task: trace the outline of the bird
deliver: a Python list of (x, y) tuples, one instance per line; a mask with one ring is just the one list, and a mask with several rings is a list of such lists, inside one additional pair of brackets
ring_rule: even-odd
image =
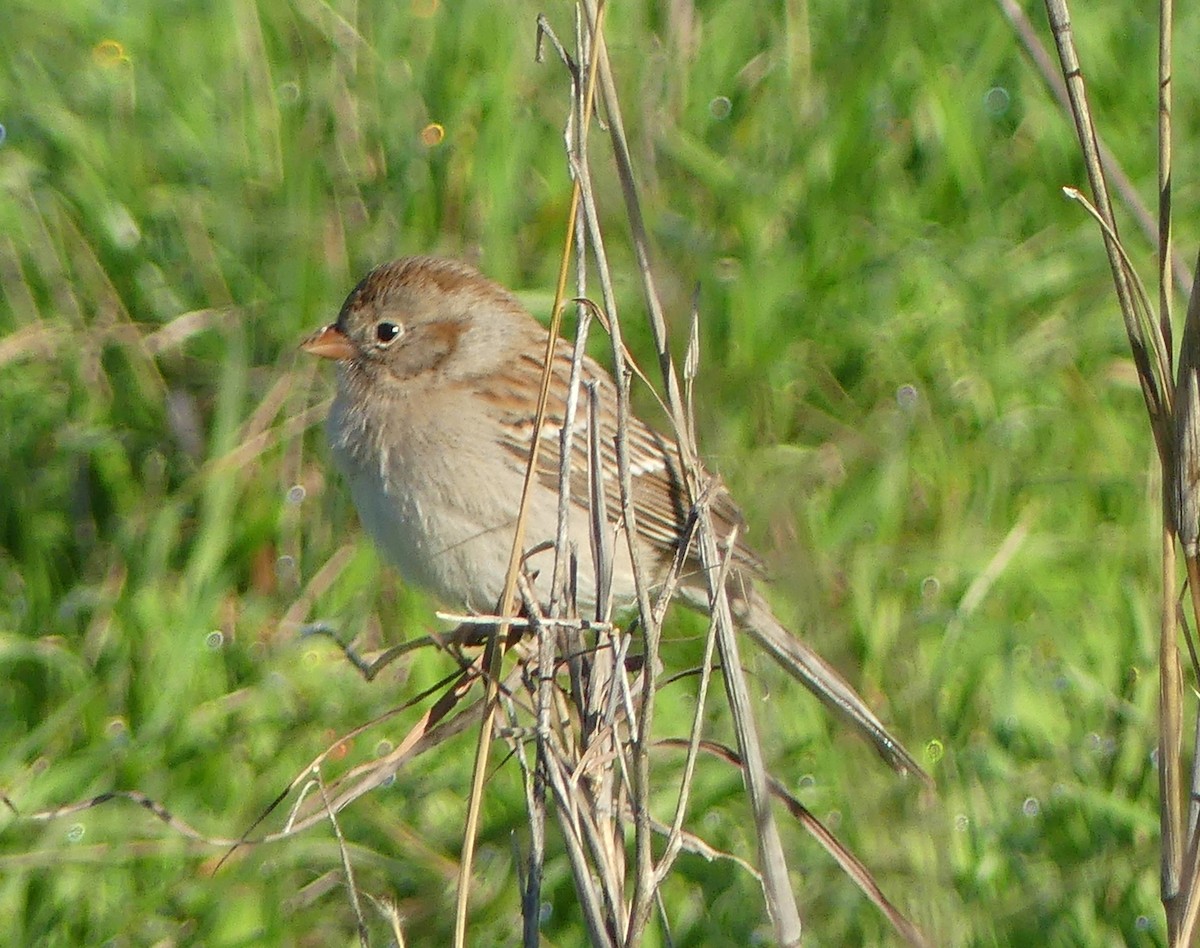
[[(495, 611), (505, 588), (517, 514), (531, 448), (549, 331), (506, 289), (463, 261), (429, 256), (408, 256), (373, 268), (348, 294), (335, 320), (303, 340), (301, 350), (337, 363), (337, 387), (326, 425), (332, 458), (347, 483), (362, 525), (405, 582), (422, 588), (446, 605), (485, 615)], [(861, 733), (894, 770), (929, 780), (916, 760), (834, 667), (780, 622), (755, 584), (765, 578), (763, 562), (741, 538), (741, 513), (725, 487), (715, 480), (706, 500), (719, 534), (732, 537), (727, 587), (736, 624), (779, 665)], [(691, 508), (675, 440), (631, 415), (627, 429), (637, 550), (652, 583), (663, 583), (685, 537)], [(559, 431), (565, 419), (573, 348), (562, 338), (555, 340), (545, 423), (527, 510), (525, 572), (543, 605), (548, 601), (559, 506)], [(585, 355), (579, 368), (595, 406), (606, 514), (615, 538), (623, 528), (616, 458), (617, 388), (608, 370)], [(568, 521), (573, 537), (589, 537), (592, 518), (588, 479), (587, 423), (581, 419), (572, 450)], [(628, 539), (610, 544), (611, 594), (617, 606), (634, 604), (636, 592)], [(689, 607), (708, 612), (708, 586), (695, 553), (689, 553), (678, 581), (679, 595)], [(589, 543), (579, 544), (574, 596), (581, 610), (595, 607), (598, 587)]]

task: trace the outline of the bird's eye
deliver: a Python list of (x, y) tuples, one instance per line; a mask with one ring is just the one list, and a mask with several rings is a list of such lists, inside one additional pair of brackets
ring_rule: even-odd
[(375, 333), (377, 341), (381, 346), (385, 346), (389, 345), (397, 339), (401, 333), (401, 328), (395, 323), (388, 321), (380, 321), (375, 328)]

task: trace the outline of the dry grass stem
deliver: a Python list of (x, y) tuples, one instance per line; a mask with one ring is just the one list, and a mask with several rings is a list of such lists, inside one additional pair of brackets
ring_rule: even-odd
[[(1182, 548), (1194, 619), (1200, 619), (1200, 564), (1197, 560), (1200, 512), (1197, 490), (1200, 479), (1200, 353), (1200, 302), (1192, 285), (1181, 345), (1178, 380), (1172, 378), (1171, 203), (1172, 175), (1172, 44), (1173, 12), (1170, 0), (1160, 3), (1158, 90), (1158, 250), (1159, 303), (1157, 316), (1121, 242), (1105, 185), (1105, 170), (1088, 106), (1083, 74), (1073, 43), (1066, 0), (1047, 0), (1046, 4), (1059, 55), (1070, 104), (1096, 206), (1083, 202), (1100, 226), (1159, 457), (1162, 477), (1162, 564), (1159, 657), (1159, 750), (1160, 828), (1162, 840), (1160, 883), (1170, 945), (1191, 945), (1200, 908), (1200, 842), (1197, 838), (1196, 795), (1200, 790), (1200, 769), (1193, 758), (1191, 787), (1185, 799), (1182, 776), (1183, 714), (1183, 682), (1178, 643), (1181, 626), (1195, 667), (1195, 647), (1186, 623), (1177, 617), (1176, 536)], [(1187, 826), (1182, 825), (1185, 801), (1188, 809)], [(1200, 750), (1200, 730), (1191, 743)]]
[(369, 941), (368, 931), (363, 913), (358, 889), (354, 877), (353, 866), (349, 856), (345, 839), (335, 812), (331, 806), (327, 791), (319, 770), (313, 768), (313, 782), (320, 792), (325, 812), (336, 838), (347, 890), (355, 919), (360, 945), (367, 948)]
[[(1036, 28), (1016, 0), (996, 0), (1040, 76), (1065, 114), (1071, 116), (1071, 103), (1066, 84), (1040, 39)], [(1148, 241), (1157, 241), (1158, 229), (1155, 219), (1117, 157), (1105, 143), (1102, 137), (1097, 136), (1097, 147), (1103, 167), (1124, 204), (1133, 216), (1140, 230)], [(1170, 261), (1171, 272), (1179, 292), (1186, 294), (1190, 287), (1191, 276), (1182, 255), (1174, 253), (1160, 257)]]
[[(577, 181), (572, 190), (571, 207), (568, 217), (568, 232), (560, 267), (545, 354), (543, 371), (524, 482), (515, 522), (513, 541), (505, 585), (499, 605), (500, 617), (496, 633), (488, 642), (484, 655), (487, 690), (483, 725), (480, 729), (471, 791), (469, 799), (455, 917), (455, 946), (461, 948), (466, 944), (467, 908), (474, 848), (482, 797), (484, 776), (490, 747), (498, 677), (509, 620), (514, 613), (514, 594), (523, 557), (524, 537), (531, 488), (534, 481), (541, 445), (541, 434), (545, 419), (551, 380), (553, 360), (558, 338), (575, 219), (579, 201), (579, 185)], [(583, 94), (585, 103), (582, 135), (586, 135), (594, 92), (596, 72), (594, 66), (589, 72)], [(603, 22), (598, 15), (594, 25), (598, 32)]]
[[(698, 537), (703, 567), (710, 580), (710, 606), (717, 622), (726, 689), (741, 750), (747, 761), (747, 783), (753, 811), (768, 905), (780, 944), (791, 945), (799, 941), (801, 929), (799, 913), (790, 886), (783, 849), (765, 791), (766, 774), (735, 639), (732, 617), (725, 589), (712, 587), (712, 578), (718, 574), (719, 561), (710, 523), (702, 510)], [(602, 34), (593, 33), (594, 55), (599, 59), (601, 87), (610, 136), (666, 390), (666, 399), (677, 437), (690, 498), (694, 499), (700, 481), (698, 455), (690, 431), (667, 341), (665, 321), (650, 268), (648, 243), (614, 80)], [(652, 859), (649, 848), (649, 815), (637, 812), (637, 870), (630, 942), (638, 938), (647, 920), (654, 892)], [(611, 310), (614, 367), (618, 374), (618, 418), (627, 425), (628, 409), (617, 314)], [(619, 435), (618, 456), (627, 531), (634, 533), (627, 449), (623, 451)], [(648, 724), (654, 687), (651, 661), (647, 665), (643, 720)], [(639, 580), (639, 607), (644, 620), (652, 615), (648, 598)], [(648, 781), (648, 765), (639, 761), (637, 787)], [(647, 654), (653, 654), (658, 642), (647, 629)], [(585, 7), (591, 15), (594, 6), (585, 0)]]

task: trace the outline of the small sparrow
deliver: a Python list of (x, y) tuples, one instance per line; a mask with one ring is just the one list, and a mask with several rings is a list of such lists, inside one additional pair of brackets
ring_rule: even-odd
[[(373, 269), (346, 298), (336, 322), (317, 331), (301, 344), (306, 352), (338, 362), (338, 386), (326, 428), (336, 464), (346, 478), (362, 523), (405, 580), (424, 588), (448, 605), (486, 614), (495, 610), (503, 592), (540, 389), (548, 332), (505, 289), (462, 262), (412, 256)], [(738, 626), (828, 706), (851, 721), (895, 769), (924, 776), (920, 767), (840, 674), (777, 620), (751, 581), (762, 574), (761, 561), (739, 538), (733, 548), (728, 590)], [(688, 503), (674, 441), (632, 417), (628, 432), (639, 557), (654, 584), (665, 580), (689, 517)], [(548, 601), (558, 520), (559, 434), (565, 414), (572, 347), (559, 339), (552, 368), (551, 389), (535, 481), (528, 504), (524, 565), (544, 606)], [(607, 370), (586, 357), (581, 371), (597, 392), (603, 480), (613, 532), (622, 525), (616, 458), (616, 387)], [(569, 527), (573, 537), (589, 537), (591, 520), (587, 468), (585, 396), (581, 395), (573, 453)], [(611, 543), (611, 595), (618, 606), (634, 603), (636, 594), (628, 544), (623, 535)], [(594, 606), (597, 592), (590, 544), (582, 543), (578, 552), (576, 599), (581, 612)], [(707, 612), (708, 590), (697, 559), (690, 558), (680, 580), (679, 595), (692, 607)], [(722, 487), (708, 498), (713, 521), (724, 536), (740, 523), (740, 512)]]

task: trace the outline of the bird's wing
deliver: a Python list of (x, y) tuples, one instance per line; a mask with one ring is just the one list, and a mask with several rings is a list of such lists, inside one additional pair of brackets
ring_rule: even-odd
[[(691, 506), (680, 470), (679, 452), (674, 440), (659, 433), (633, 415), (628, 421), (628, 443), (634, 512), (638, 534), (665, 562), (674, 556), (688, 520)], [(500, 444), (521, 464), (528, 462), (536, 405), (529, 397), (519, 398), (518, 394), (537, 390), (529, 385), (529, 377), (540, 378), (542, 360), (532, 355), (522, 355), (497, 384), (506, 396), (494, 402), (504, 413)], [(595, 361), (586, 357), (581, 364), (581, 380), (594, 383), (599, 405), (599, 451), (608, 520), (620, 520), (621, 502), (617, 455), (616, 387), (608, 373)], [(548, 489), (559, 490), (560, 434), (564, 423), (571, 364), (571, 348), (563, 343), (556, 354), (540, 450), (537, 476)], [(573, 424), (571, 501), (585, 508), (590, 506), (588, 482), (588, 440), (590, 432), (587, 395), (582, 386)], [(709, 509), (722, 536), (743, 524), (741, 513), (726, 490), (718, 482), (708, 494)], [(761, 559), (739, 538), (733, 552), (736, 566), (758, 576), (764, 572)]]

